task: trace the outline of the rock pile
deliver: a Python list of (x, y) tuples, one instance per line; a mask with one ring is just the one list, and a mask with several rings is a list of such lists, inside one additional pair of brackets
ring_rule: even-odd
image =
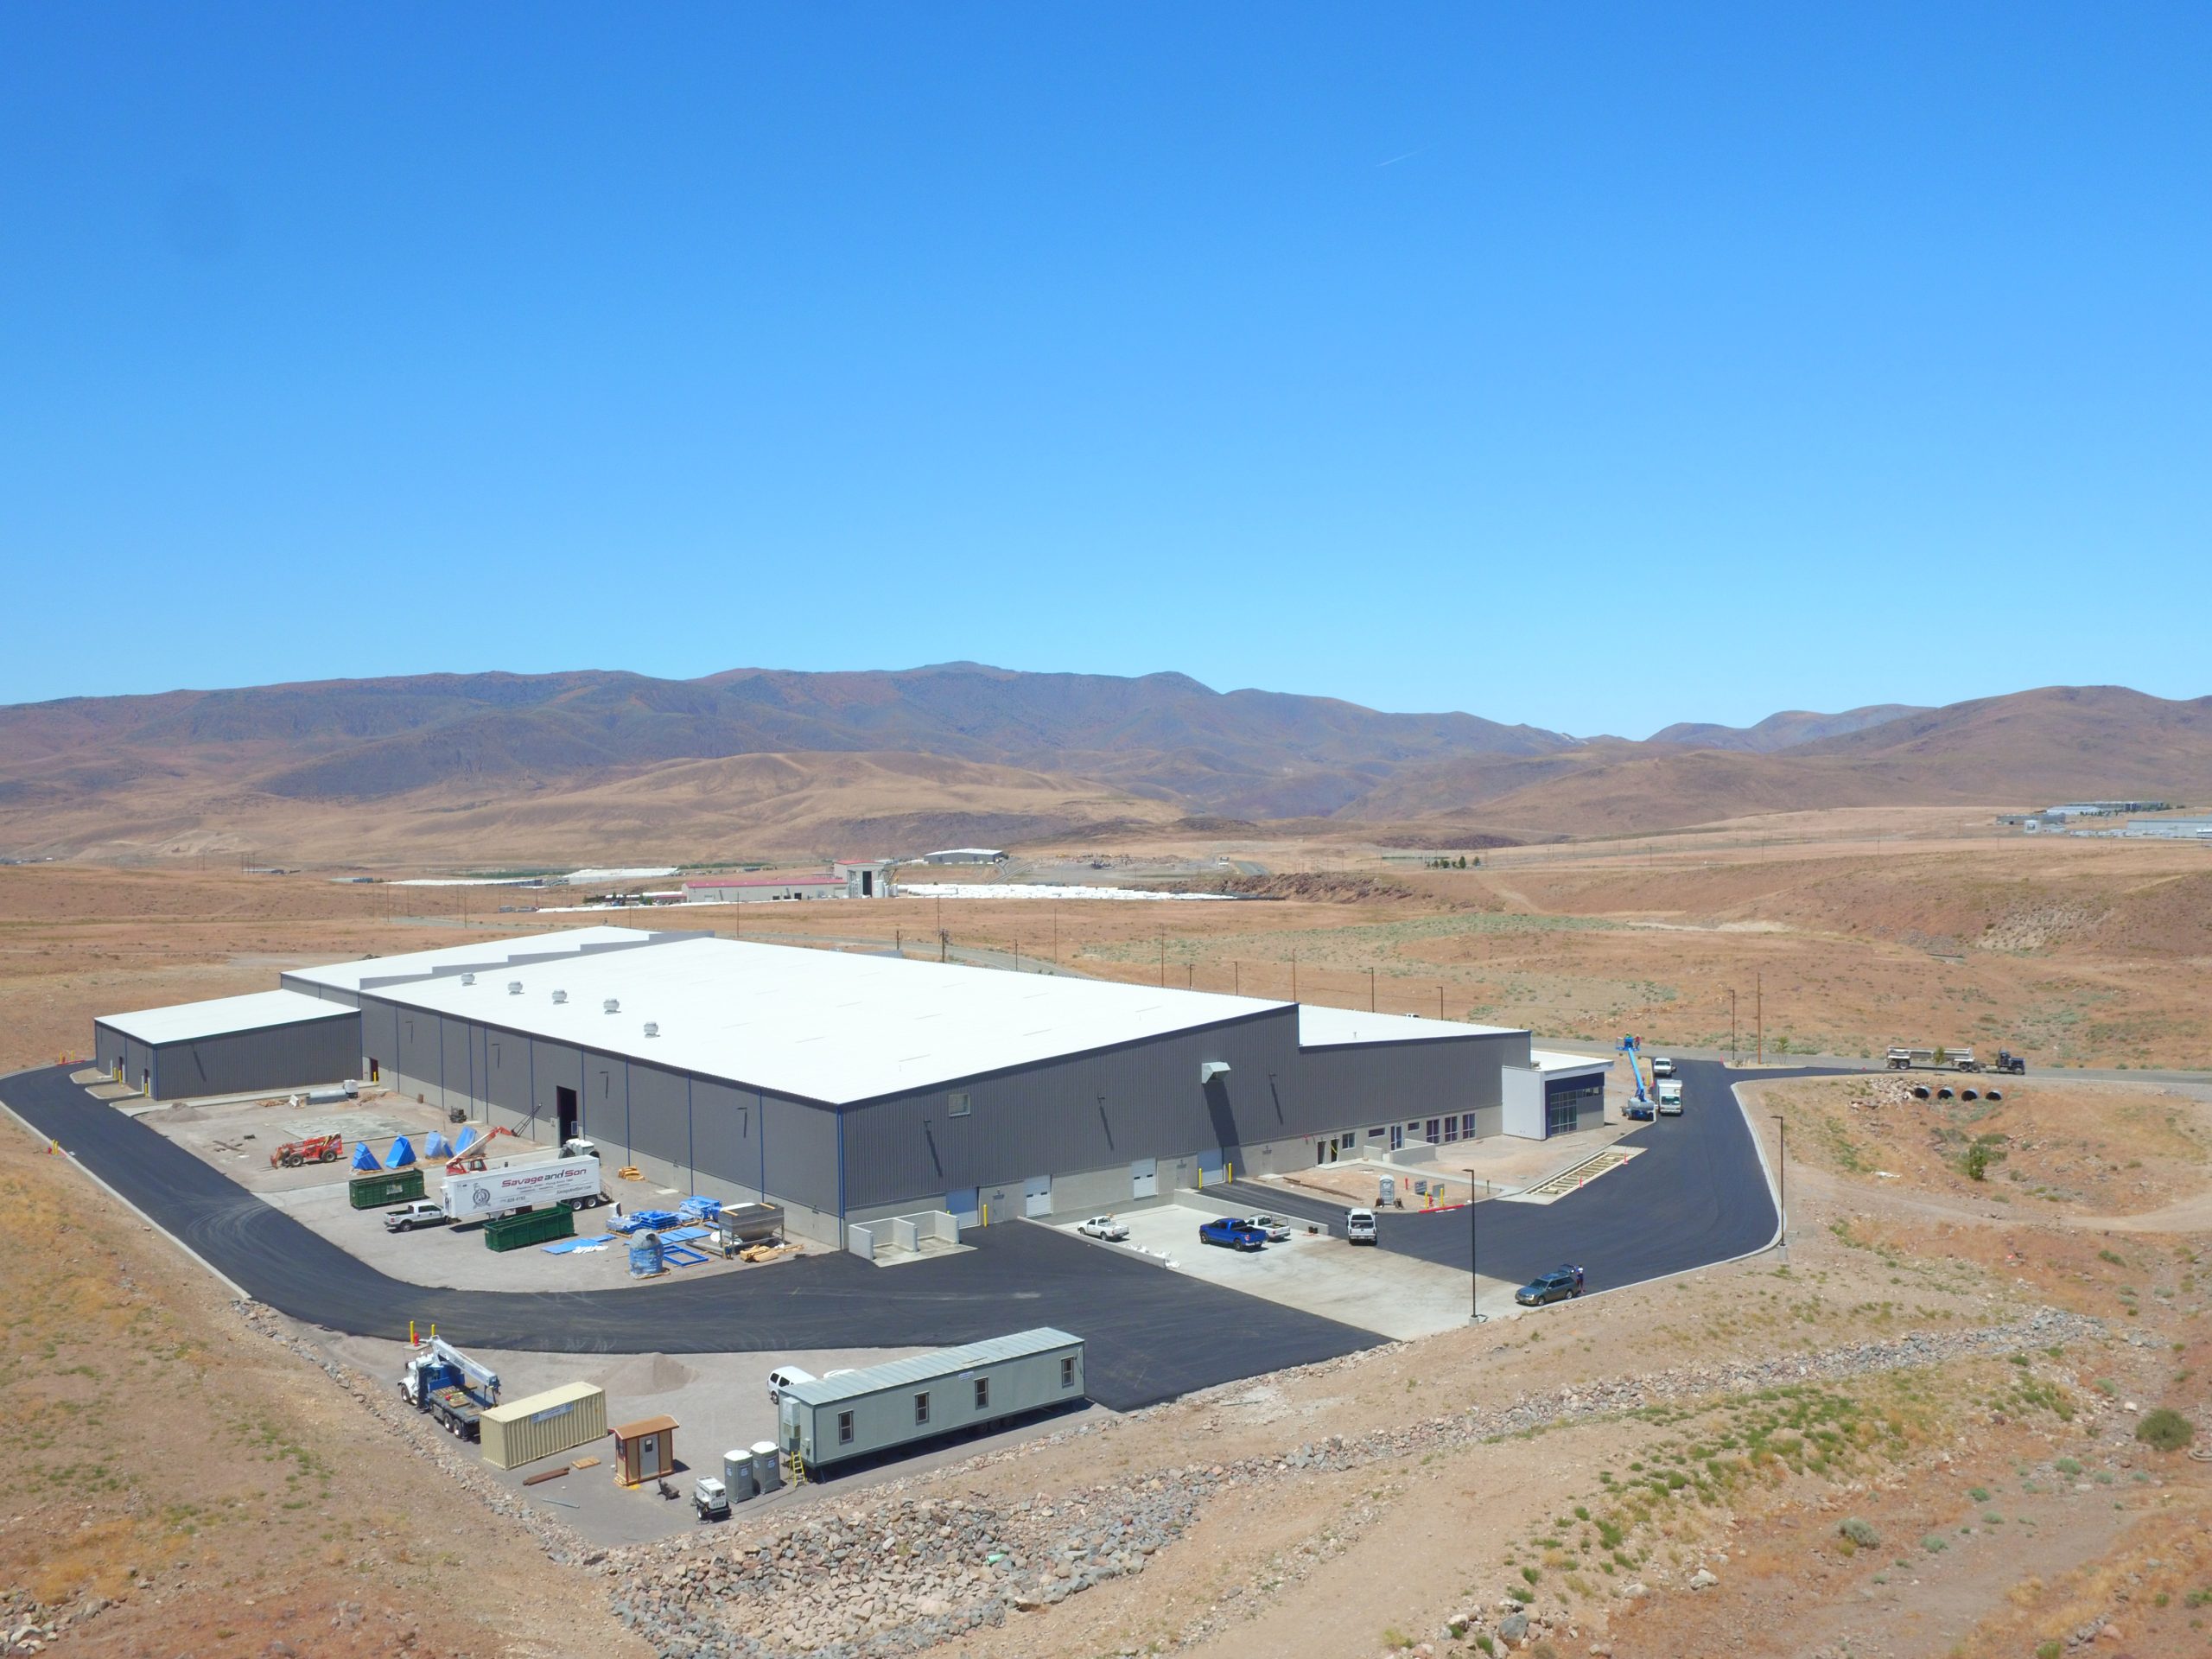
[[(2082, 1340), (2102, 1331), (2095, 1320), (2048, 1308), (2012, 1325), (1856, 1344), (1823, 1352), (1613, 1378), (1465, 1414), (1302, 1444), (1280, 1454), (1173, 1468), (1139, 1479), (996, 1508), (979, 1500), (930, 1499), (905, 1492), (749, 1530), (726, 1529), (617, 1554), (614, 1611), (666, 1655), (688, 1659), (882, 1659), (925, 1649), (1142, 1569), (1157, 1550), (1185, 1532), (1213, 1496), (1468, 1445), (1528, 1429), (1614, 1414), (1641, 1405), (1860, 1376)], [(1216, 1628), (1208, 1618), (1185, 1633), (1185, 1642)]]

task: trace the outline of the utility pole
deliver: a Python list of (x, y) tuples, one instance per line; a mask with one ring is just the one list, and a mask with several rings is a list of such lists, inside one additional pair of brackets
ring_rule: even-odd
[(1295, 1003), (1298, 1000), (1297, 954), (1294, 947), (1290, 957), (1292, 1001)]
[(1785, 1263), (1788, 1260), (1786, 1188), (1786, 1121), (1781, 1114), (1773, 1114), (1774, 1121), (1777, 1123), (1780, 1138), (1780, 1153), (1778, 1165), (1781, 1213), (1779, 1218), (1782, 1245)]
[(1241, 962), (1232, 958), (1232, 995), (1241, 995)]
[(1186, 988), (1194, 988), (1195, 976), (1195, 959), (1186, 963)]
[(1017, 975), (1020, 971), (1020, 942), (1018, 937), (1013, 941), (1013, 969)]
[(1469, 1182), (1468, 1206), (1470, 1214), (1471, 1262), (1471, 1323), (1481, 1324), (1485, 1319), (1479, 1307), (1478, 1240), (1478, 1206), (1475, 1197), (1476, 1172), (1471, 1166), (1465, 1170)]
[(1738, 1050), (1737, 990), (1732, 986), (1729, 992), (1731, 1005), (1731, 1026), (1730, 1061), (1732, 1067), (1737, 1064)]
[(1756, 1052), (1755, 1064), (1763, 1066), (1764, 1041), (1763, 1033), (1763, 972), (1755, 978), (1755, 1011), (1757, 1025)]
[(1166, 984), (1165, 971), (1165, 940), (1163, 932), (1159, 938), (1159, 983), (1163, 989)]
[(1371, 966), (1370, 969), (1370, 1013), (1376, 1012), (1376, 969)]
[(1446, 1018), (1445, 1008), (1445, 993), (1443, 986), (1440, 984), (1438, 988), (1438, 994), (1439, 1011), (1438, 1017), (1440, 1022)]

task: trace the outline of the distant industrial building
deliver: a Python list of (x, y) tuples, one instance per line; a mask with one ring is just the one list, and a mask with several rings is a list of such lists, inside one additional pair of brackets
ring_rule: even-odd
[(927, 865), (977, 865), (1002, 862), (1007, 858), (1003, 850), (978, 848), (963, 848), (939, 850), (921, 855), (916, 861)]
[(2212, 838), (2212, 817), (2175, 817), (2171, 818), (2133, 818), (2120, 833), (2127, 837), (2191, 840)]
[(935, 1209), (975, 1222), (1107, 1208), (1223, 1179), (1231, 1169), (1261, 1173), (1506, 1133), (1541, 1137), (1601, 1122), (1607, 1061), (1534, 1051), (1529, 1032), (1158, 988), (742, 943), (696, 934), (599, 927), (285, 972), (280, 991), (97, 1021), (100, 1064), (163, 1097), (359, 1076), (550, 1145), (582, 1134), (656, 1186), (783, 1205), (794, 1231), (842, 1243), (848, 1225)]
[(698, 878), (685, 880), (681, 887), (685, 903), (725, 903), (846, 898), (849, 884), (843, 876), (822, 874)]

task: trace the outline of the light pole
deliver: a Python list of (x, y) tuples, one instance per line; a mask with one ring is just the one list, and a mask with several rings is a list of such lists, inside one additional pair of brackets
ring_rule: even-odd
[(1779, 1219), (1782, 1247), (1785, 1263), (1788, 1260), (1786, 1186), (1787, 1173), (1786, 1154), (1786, 1121), (1781, 1114), (1772, 1114), (1778, 1127), (1780, 1143), (1778, 1163), (1780, 1214)]
[(1476, 1173), (1471, 1166), (1465, 1170), (1469, 1182), (1468, 1206), (1470, 1214), (1471, 1324), (1485, 1322), (1486, 1317), (1481, 1312), (1479, 1306), (1478, 1235), (1477, 1220), (1478, 1206), (1475, 1196)]
[(1731, 1026), (1730, 1063), (1732, 1068), (1738, 1062), (1738, 994), (1734, 987), (1730, 987), (1729, 991), (1731, 1004)]

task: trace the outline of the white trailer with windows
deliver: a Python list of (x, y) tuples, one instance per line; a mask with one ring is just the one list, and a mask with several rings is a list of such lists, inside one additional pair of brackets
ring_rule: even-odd
[(1054, 1328), (1043, 1327), (828, 1377), (787, 1383), (780, 1390), (779, 1419), (782, 1451), (811, 1470), (1079, 1403), (1086, 1398), (1084, 1339)]

